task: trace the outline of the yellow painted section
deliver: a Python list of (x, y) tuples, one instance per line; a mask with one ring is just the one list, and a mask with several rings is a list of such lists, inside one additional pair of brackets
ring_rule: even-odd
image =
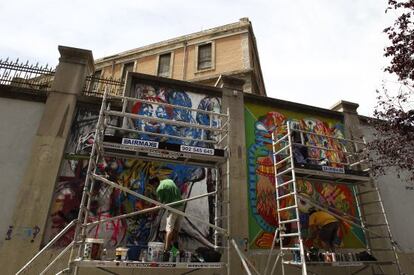
[(137, 70), (137, 72), (146, 74), (155, 75), (156, 73), (157, 59), (157, 55), (151, 55), (153, 56), (149, 56), (138, 59)]
[(184, 48), (181, 48), (174, 51), (173, 69), (172, 72), (172, 78), (180, 80), (184, 79), (183, 78), (183, 74), (184, 62), (183, 64), (184, 58)]
[(243, 54), (241, 44), (242, 35), (236, 35), (220, 39), (216, 41), (216, 71), (226, 71), (243, 70)]

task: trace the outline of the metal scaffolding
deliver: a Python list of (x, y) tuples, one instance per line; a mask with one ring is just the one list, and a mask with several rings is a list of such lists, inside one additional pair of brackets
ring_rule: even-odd
[[(282, 265), (282, 274), (285, 275), (285, 266), (292, 266), (300, 269), (302, 275), (317, 274), (308, 269), (312, 266), (346, 267), (355, 269), (352, 274), (356, 274), (371, 267), (372, 274), (385, 274), (390, 271), (394, 274), (402, 274), (396, 250), (396, 244), (393, 239), (382, 201), (379, 189), (370, 177), (366, 156), (366, 146), (364, 142), (335, 137), (302, 130), (294, 127), (288, 122), (283, 133), (272, 133), (272, 146), (274, 166), (278, 225), (274, 238), (273, 247), (279, 237), (280, 251), (272, 266), (271, 273), (266, 273), (270, 266), (273, 246), (269, 255), (265, 271), (265, 275), (274, 273), (275, 268), (280, 258)], [(363, 230), (366, 242), (366, 251), (377, 260), (336, 259), (329, 261), (321, 261), (310, 260), (306, 254), (299, 210), (299, 202), (304, 202), (316, 209), (326, 212), (333, 216), (339, 221), (355, 226)], [(332, 208), (298, 192), (298, 178), (306, 180), (314, 180), (336, 184), (346, 184), (353, 190), (359, 215), (357, 218)], [(306, 156), (299, 161), (301, 151), (306, 153), (311, 150), (319, 150), (324, 158), (313, 158)], [(324, 140), (323, 146), (316, 146), (306, 142), (311, 138), (318, 138)], [(288, 212), (293, 216), (288, 219), (283, 219), (281, 213)], [(291, 204), (282, 206), (281, 202), (290, 199)], [(291, 240), (288, 245), (283, 245), (286, 238)], [(332, 153), (334, 157), (327, 158), (326, 152)], [(335, 141), (336, 146), (328, 145)]]
[[(229, 262), (155, 262), (102, 260), (89, 260), (82, 257), (88, 230), (93, 226), (115, 220), (127, 218), (157, 210), (164, 209), (206, 225), (214, 230), (214, 249), (222, 253), (226, 261), (230, 258), (228, 253), (231, 245), (235, 248), (247, 270), (251, 264), (237, 246), (236, 242), (231, 242), (228, 230), (230, 222), (229, 211), (229, 163), (228, 152), (230, 119), (228, 111), (221, 113), (156, 102), (125, 96), (110, 95), (105, 91), (103, 96), (85, 180), (78, 218), (70, 224), (26, 264), (17, 274), (22, 273), (31, 263), (60, 237), (72, 227), (76, 225), (73, 242), (67, 247), (43, 270), (42, 274), (49, 270), (52, 265), (64, 254), (70, 250), (69, 266), (63, 272), (77, 274), (79, 267), (93, 267), (102, 269), (123, 268), (172, 268), (203, 269), (207, 268), (220, 269), (226, 268), (229, 274)], [(122, 158), (185, 164), (215, 169), (215, 191), (191, 197), (172, 203), (164, 204), (112, 181), (109, 177), (97, 169), (99, 163), (103, 162), (106, 157)], [(108, 218), (93, 221), (89, 218), (94, 187), (97, 182), (119, 190), (155, 206), (149, 208)], [(182, 121), (135, 114), (130, 111), (132, 104), (151, 104), (163, 108), (169, 108), (175, 111), (184, 111), (207, 116), (209, 123), (205, 125), (192, 121)], [(202, 198), (214, 195), (214, 224), (210, 223), (208, 219), (191, 215), (173, 207), (175, 205)], [(182, 129), (195, 129), (202, 133), (197, 138), (189, 138), (184, 135), (172, 135), (147, 131), (142, 126), (139, 130), (132, 126), (137, 121), (144, 124), (148, 123), (174, 127)]]

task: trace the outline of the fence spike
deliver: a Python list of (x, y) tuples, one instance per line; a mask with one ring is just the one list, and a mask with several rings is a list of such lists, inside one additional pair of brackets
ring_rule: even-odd
[(29, 61), (27, 59), (25, 66), (28, 66), (29, 65)]
[(19, 60), (19, 58), (17, 58), (15, 64), (18, 64)]

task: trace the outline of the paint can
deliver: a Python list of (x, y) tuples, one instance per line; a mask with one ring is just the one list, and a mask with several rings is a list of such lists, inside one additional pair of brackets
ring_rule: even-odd
[(180, 262), (180, 254), (178, 251), (176, 254), (175, 260), (176, 262)]
[(147, 261), (148, 253), (147, 255), (147, 250), (141, 250), (140, 256), (139, 260), (142, 262), (146, 262)]
[(116, 248), (115, 252), (117, 262), (118, 261), (125, 261), (127, 258), (128, 248), (122, 247), (118, 247), (119, 248)]
[(104, 240), (102, 239), (86, 238), (85, 240), (85, 244), (83, 254), (83, 259), (90, 260), (100, 260), (102, 259), (102, 255)]
[(330, 253), (331, 254), (331, 258), (332, 262), (336, 262), (337, 261), (336, 257), (336, 253), (332, 253), (334, 252)]
[(162, 261), (164, 248), (164, 243), (160, 242), (149, 242), (148, 245), (148, 260), (153, 262), (157, 262)]
[(323, 253), (324, 255), (324, 262), (328, 263), (332, 262), (332, 253), (328, 252)]
[(192, 253), (188, 251), (183, 251), (181, 254), (181, 262), (191, 262)]

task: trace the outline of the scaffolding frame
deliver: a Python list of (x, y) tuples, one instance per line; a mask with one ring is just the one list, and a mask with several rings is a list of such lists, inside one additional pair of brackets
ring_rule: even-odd
[[(25, 265), (16, 274), (21, 274), (48, 248), (52, 246), (62, 235), (75, 225), (74, 239), (40, 274), (45, 274), (55, 262), (70, 250), (68, 266), (58, 274), (69, 273), (77, 274), (80, 267), (93, 267), (101, 269), (112, 268), (175, 268), (200, 269), (211, 268), (218, 269), (227, 268), (227, 274), (230, 274), (230, 246), (233, 246), (241, 260), (246, 271), (251, 274), (250, 268), (256, 270), (229, 235), (230, 221), (229, 188), (230, 190), (229, 156), (228, 152), (229, 146), (230, 116), (228, 107), (225, 113), (197, 109), (125, 96), (111, 95), (105, 90), (103, 95), (87, 170), (79, 211), (78, 218), (72, 222), (54, 238)], [(213, 235), (214, 249), (222, 252), (222, 257), (226, 258), (227, 262), (154, 262), (89, 260), (83, 259), (83, 251), (88, 228), (111, 221), (128, 218), (161, 209), (167, 210), (183, 217), (194, 219), (214, 230)], [(97, 166), (107, 157), (137, 159), (184, 164), (215, 169), (215, 191), (186, 198), (176, 202), (164, 204), (132, 190), (108, 179), (106, 175), (98, 173)], [(111, 188), (117, 189), (153, 205), (152, 207), (91, 222), (89, 218), (94, 187), (97, 180)], [(193, 121), (182, 121), (135, 114), (127, 111), (135, 103), (154, 105), (161, 108), (169, 108), (209, 116), (209, 125), (200, 124)], [(214, 224), (201, 218), (189, 214), (172, 207), (177, 204), (183, 203), (214, 195)], [(201, 131), (200, 138), (190, 138), (180, 135), (162, 134), (131, 127), (133, 120), (138, 120), (142, 123), (155, 123)], [(111, 103), (121, 103), (121, 111), (112, 108)], [(127, 137), (128, 141), (133, 143), (124, 142), (127, 133), (133, 133), (139, 137)], [(117, 126), (111, 122), (113, 117), (117, 117)], [(117, 135), (123, 136), (121, 142), (113, 137)], [(179, 142), (169, 144), (167, 139), (172, 139)], [(218, 174), (224, 170), (224, 181)], [(116, 135), (108, 135), (108, 131), (112, 131)], [(119, 117), (123, 125), (119, 126)], [(141, 137), (146, 134), (147, 140)]]
[[(280, 251), (269, 274), (273, 274), (280, 258), (282, 263), (282, 274), (285, 275), (285, 264), (301, 269), (302, 275), (315, 274), (315, 272), (308, 270), (308, 266), (316, 266), (361, 267), (351, 274), (357, 274), (370, 267), (373, 274), (385, 274), (383, 266), (392, 266), (398, 275), (403, 275), (398, 259), (396, 243), (393, 239), (391, 231), (382, 201), (380, 191), (370, 176), (365, 157), (366, 145), (364, 141), (358, 141), (320, 134), (295, 128), (291, 123), (286, 122), (286, 133), (281, 136), (275, 132), (272, 133), (272, 150), (275, 180), (275, 193), (277, 206), (278, 224), (264, 273), (266, 275), (272, 254), (273, 248), (277, 241), (277, 236), (279, 231), (279, 240)], [(298, 201), (305, 201), (313, 207), (331, 214), (340, 221), (362, 228), (366, 242), (366, 250), (375, 257), (379, 257), (377, 261), (326, 262), (311, 262), (306, 260), (304, 244), (299, 213)], [(352, 188), (355, 199), (359, 217), (350, 217), (345, 213), (334, 212), (329, 207), (300, 194), (297, 189), (297, 178), (318, 180), (324, 182), (347, 184)], [(323, 168), (324, 164), (306, 165), (302, 163), (297, 163), (295, 153), (298, 148), (304, 148), (308, 150), (317, 149), (323, 152), (330, 151), (336, 152), (341, 161), (332, 161), (338, 169)], [(321, 147), (307, 144), (305, 139), (314, 136), (328, 141), (335, 140), (340, 144), (338, 148), (332, 148), (328, 145)], [(383, 220), (368, 227), (364, 204), (374, 206), (379, 211), (369, 214)], [(373, 239), (387, 239), (386, 248), (379, 248), (372, 245)], [(283, 238), (296, 238), (296, 246), (283, 246)], [(293, 196), (293, 204), (281, 208), (280, 201)], [(286, 211), (294, 211), (293, 218), (281, 220), (281, 213)], [(287, 224), (296, 225), (295, 232), (284, 232)], [(323, 160), (308, 158), (305, 162), (320, 162)], [(299, 141), (293, 138), (295, 132), (301, 136)], [(365, 195), (375, 195), (375, 198), (360, 198)], [(281, 187), (288, 193), (281, 194)], [(374, 228), (380, 228), (383, 232), (378, 232)], [(388, 255), (380, 255), (385, 251)], [(287, 255), (293, 253), (297, 255)]]
[[(94, 141), (91, 151), (78, 219), (80, 221), (75, 230), (74, 244), (71, 253), (69, 267), (76, 274), (79, 267), (132, 268), (148, 268), (149, 266), (159, 268), (222, 268), (229, 264), (217, 263), (170, 263), (166, 262), (154, 263), (84, 260), (82, 254), (88, 227), (113, 220), (126, 218), (157, 210), (164, 209), (184, 217), (190, 218), (214, 229), (214, 249), (229, 249), (228, 236), (229, 215), (226, 215), (227, 222), (222, 222), (221, 213), (224, 209), (218, 196), (221, 190), (217, 189), (223, 184), (219, 183), (218, 172), (221, 166), (227, 168), (228, 156), (226, 152), (228, 148), (229, 114), (218, 113), (159, 102), (148, 101), (142, 99), (123, 96), (109, 95), (105, 92), (103, 96), (96, 129)], [(98, 163), (102, 161), (104, 157), (138, 158), (150, 161), (155, 160), (167, 162), (178, 163), (208, 167), (216, 169), (215, 178), (216, 191), (191, 197), (172, 203), (164, 204), (120, 185), (108, 179), (103, 175), (97, 174), (96, 169)], [(94, 185), (98, 181), (156, 206), (142, 210), (92, 222), (88, 220)], [(155, 117), (135, 114), (127, 111), (129, 105), (138, 103), (154, 105), (163, 108), (171, 108), (189, 112), (201, 113), (209, 117), (210, 125), (202, 125), (192, 122), (179, 121)], [(208, 196), (215, 196), (214, 215), (214, 224), (201, 218), (189, 214), (172, 207), (177, 204), (199, 199)], [(142, 123), (156, 123), (189, 129), (201, 130), (201, 139), (190, 139), (184, 136), (155, 133), (141, 129), (130, 128), (130, 120), (138, 120)], [(124, 143), (124, 136), (121, 144), (113, 142), (106, 134), (108, 130), (117, 131), (121, 133), (135, 133), (139, 138), (127, 138), (139, 145)], [(153, 144), (161, 144), (163, 139), (174, 139), (180, 141), (179, 151), (176, 147), (153, 148)], [(122, 111), (112, 110), (109, 100), (121, 102), (122, 106)], [(122, 119), (122, 127), (111, 124), (111, 117), (117, 117)], [(211, 139), (203, 139), (207, 132), (215, 138)], [(203, 145), (196, 144), (186, 145), (191, 140)], [(140, 134), (148, 136), (148, 140), (140, 138)], [(226, 188), (229, 188), (229, 178), (227, 175)], [(141, 141), (148, 141), (149, 146), (145, 146)], [(204, 144), (210, 144), (210, 147), (203, 147)], [(229, 202), (228, 198), (224, 201)], [(218, 150), (220, 154), (216, 154)]]

